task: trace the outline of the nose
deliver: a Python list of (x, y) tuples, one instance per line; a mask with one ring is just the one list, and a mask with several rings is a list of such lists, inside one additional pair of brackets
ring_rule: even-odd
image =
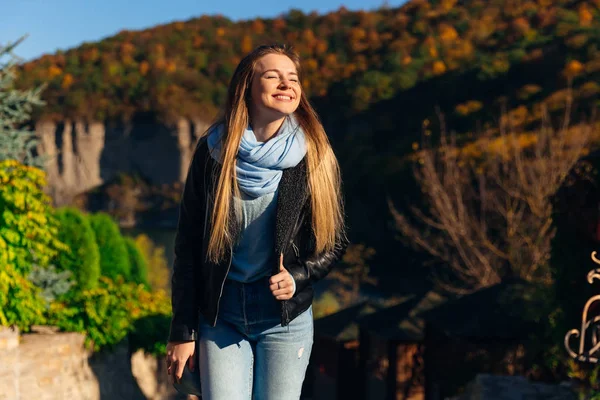
[(282, 80), (281, 78), (280, 85), (278, 86), (285, 88), (289, 88), (291, 86), (288, 79), (284, 78)]

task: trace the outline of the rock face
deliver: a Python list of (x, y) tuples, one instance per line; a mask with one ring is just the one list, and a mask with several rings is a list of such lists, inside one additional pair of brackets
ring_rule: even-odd
[(3, 338), (0, 348), (0, 400), (13, 400), (42, 398), (53, 399), (99, 399), (100, 389), (92, 371), (87, 362), (88, 353), (83, 346), (84, 336), (79, 334), (71, 333), (52, 335), (24, 335), (19, 338), (18, 333), (5, 328), (1, 328), (0, 334)]
[(203, 121), (180, 119), (175, 125), (167, 125), (141, 120), (124, 123), (86, 123), (79, 121), (65, 121), (61, 123), (45, 122), (38, 122), (35, 128), (39, 141), (38, 152), (48, 157), (47, 168), (49, 191), (57, 205), (65, 204), (75, 195), (89, 190), (122, 173), (139, 175), (153, 184), (163, 184), (184, 181), (197, 138), (208, 128), (209, 124)]
[(84, 346), (84, 335), (77, 333), (36, 333), (19, 335), (18, 331), (0, 327), (0, 400), (30, 400), (34, 399), (57, 400), (73, 399), (84, 400), (101, 400), (105, 399), (120, 400), (173, 400), (182, 398), (168, 382), (164, 364), (164, 358), (147, 355), (140, 351), (130, 355), (126, 341), (118, 345), (110, 352), (92, 354)]
[(563, 385), (556, 385), (536, 383), (529, 382), (525, 377), (519, 376), (497, 376), (486, 374), (480, 374), (468, 386), (466, 393), (454, 400), (576, 400), (577, 397), (570, 387)]

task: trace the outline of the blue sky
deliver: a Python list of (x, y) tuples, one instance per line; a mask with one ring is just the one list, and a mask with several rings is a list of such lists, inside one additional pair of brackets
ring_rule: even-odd
[[(287, 0), (256, 0), (252, 1), (228, 0), (89, 0), (9, 0), (4, 2), (0, 15), (0, 44), (4, 45), (17, 39), (26, 33), (30, 36), (16, 48), (15, 53), (26, 60), (38, 57), (46, 53), (52, 53), (59, 49), (67, 49), (88, 41), (95, 41), (114, 34), (123, 29), (136, 30), (174, 21), (183, 21), (205, 14), (220, 14), (235, 20), (251, 19), (255, 17), (273, 17), (294, 8), (308, 12), (315, 11), (323, 13), (339, 9), (342, 5), (351, 10), (365, 9), (369, 10), (378, 8), (384, 4), (384, 0), (304, 0), (300, 3)], [(392, 8), (401, 5), (405, 0), (390, 0), (385, 3)]]

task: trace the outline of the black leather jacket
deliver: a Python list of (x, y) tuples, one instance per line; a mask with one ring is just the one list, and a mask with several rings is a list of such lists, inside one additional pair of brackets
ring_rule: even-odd
[[(188, 173), (180, 206), (180, 212), (175, 242), (175, 258), (172, 277), (172, 317), (168, 341), (188, 341), (197, 339), (198, 316), (200, 312), (213, 327), (216, 323), (223, 286), (231, 264), (231, 251), (227, 252), (224, 261), (216, 264), (205, 260), (209, 234), (209, 226), (215, 190), (214, 177), (218, 176), (219, 164), (210, 156), (205, 138), (199, 140)], [(345, 251), (347, 244), (346, 239), (341, 239), (332, 251), (314, 255), (315, 242), (311, 227), (311, 204), (309, 197), (305, 159), (295, 167), (284, 170), (279, 186), (276, 215), (274, 256), (272, 275), (279, 273), (279, 254), (283, 252), (285, 267), (295, 280), (296, 292), (290, 300), (281, 301), (282, 310), (281, 321), (283, 327), (311, 305), (313, 296), (312, 283), (326, 276)]]

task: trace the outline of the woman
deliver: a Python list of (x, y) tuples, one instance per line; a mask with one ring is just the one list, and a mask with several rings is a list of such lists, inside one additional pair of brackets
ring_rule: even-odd
[(172, 280), (172, 299), (173, 315), (167, 352), (167, 367), (171, 379), (179, 381), (187, 361), (190, 370), (195, 371), (195, 341), (199, 341), (199, 365), (203, 399), (208, 400), (265, 399), (282, 400), (299, 398), (313, 342), (312, 284), (326, 275), (345, 250), (346, 244), (341, 196), (339, 167), (325, 132), (301, 87), (299, 56), (287, 46), (259, 46), (240, 62), (231, 80), (223, 115), (198, 142), (189, 170), (180, 207), (180, 214), (175, 242), (175, 259)]

